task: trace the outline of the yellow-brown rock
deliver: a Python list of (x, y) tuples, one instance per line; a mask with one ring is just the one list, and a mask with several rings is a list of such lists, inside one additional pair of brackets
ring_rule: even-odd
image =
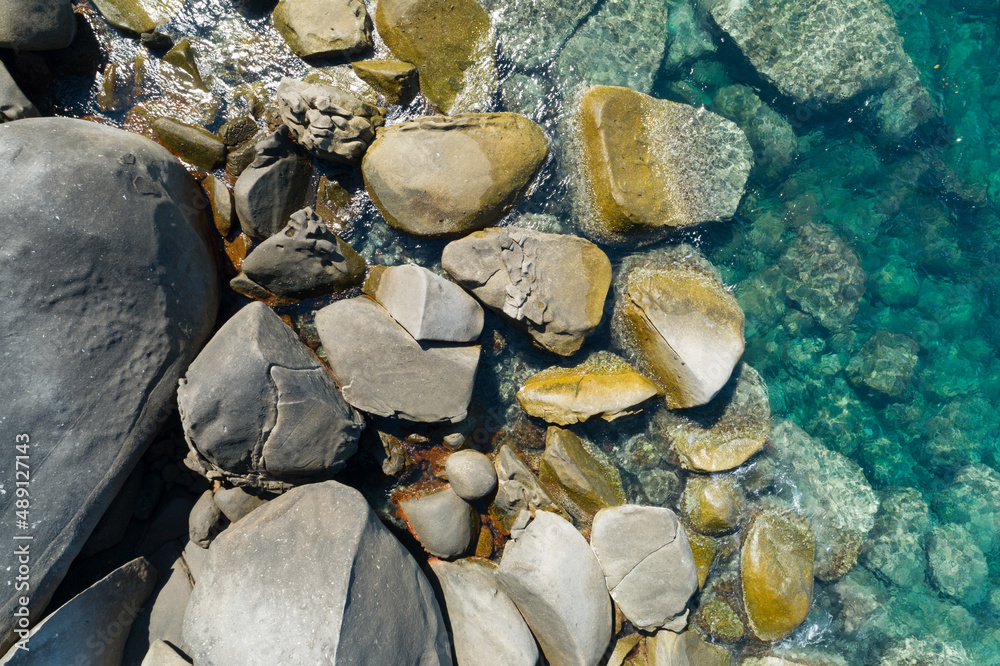
[(392, 60), (367, 60), (353, 62), (351, 66), (354, 72), (364, 81), (377, 91), (385, 95), (388, 101), (393, 104), (405, 104), (415, 96), (419, 89), (419, 84), (416, 68), (410, 63)]
[(716, 541), (713, 537), (686, 530), (686, 534), (693, 553), (698, 575), (699, 589), (704, 587), (708, 574), (715, 559), (718, 548)]
[(608, 352), (596, 352), (583, 363), (573, 368), (551, 367), (530, 377), (518, 391), (517, 400), (528, 414), (558, 425), (571, 425), (598, 416), (608, 421), (637, 412), (636, 406), (659, 393), (658, 386), (636, 371), (621, 358)]
[(564, 493), (585, 512), (594, 513), (603, 508), (625, 504), (626, 500), (619, 475), (613, 465), (598, 460), (594, 452), (574, 433), (551, 425), (546, 432), (546, 447), (539, 464), (539, 478), (546, 485)]
[(581, 96), (576, 114), (576, 150), (583, 182), (579, 194), (583, 215), (593, 232), (611, 241), (657, 238), (675, 228), (732, 217), (736, 210), (752, 163), (752, 150), (744, 134), (734, 123), (704, 109), (653, 98), (627, 88), (594, 85)]
[(710, 535), (722, 534), (733, 530), (739, 525), (745, 506), (745, 496), (733, 475), (723, 475), (707, 476), (693, 475), (688, 478), (680, 502), (681, 512), (688, 525), (697, 532)]
[(806, 520), (792, 513), (766, 509), (752, 519), (742, 543), (740, 561), (743, 600), (749, 627), (755, 636), (762, 641), (779, 640), (790, 634), (805, 618), (811, 605), (813, 589), (813, 567), (815, 543), (811, 527)]

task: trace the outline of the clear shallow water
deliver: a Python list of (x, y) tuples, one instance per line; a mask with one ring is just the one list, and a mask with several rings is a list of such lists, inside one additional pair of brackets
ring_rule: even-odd
[[(940, 105), (942, 118), (903, 144), (881, 140), (871, 108), (861, 99), (817, 113), (803, 111), (776, 93), (720, 35), (689, 29), (683, 3), (671, 3), (667, 25), (645, 3), (607, 0), (564, 18), (550, 41), (573, 55), (554, 59), (505, 19), (526, 7), (497, 0), (487, 5), (498, 27), (498, 66), (503, 83), (488, 108), (524, 112), (546, 128), (555, 148), (533, 189), (510, 214), (543, 213), (529, 222), (545, 231), (577, 232), (567, 194), (573, 175), (560, 159), (566, 94), (580, 81), (625, 84), (666, 99), (711, 105), (719, 90), (734, 83), (750, 86), (791, 123), (797, 144), (791, 166), (775, 177), (755, 168), (736, 218), (730, 222), (706, 225), (673, 238), (697, 245), (715, 264), (746, 310), (748, 347), (744, 358), (768, 380), (773, 415), (794, 421), (831, 448), (859, 463), (871, 485), (884, 496), (910, 487), (927, 506), (925, 518), (906, 523), (919, 534), (905, 545), (922, 570), (894, 580), (866, 558), (840, 582), (817, 583), (812, 614), (787, 643), (820, 647), (856, 663), (877, 663), (886, 646), (904, 638), (937, 639), (963, 647), (973, 664), (1000, 664), (1000, 488), (991, 485), (1000, 467), (1000, 324), (997, 313), (1000, 253), (1000, 131), (993, 119), (1000, 117), (1000, 11), (989, 2), (889, 2), (922, 83)], [(239, 87), (256, 81), (272, 92), (281, 75), (304, 76), (309, 66), (291, 54), (269, 23), (269, 7), (235, 7), (227, 0), (190, 2), (164, 31), (192, 39), (207, 92), (175, 91), (173, 104), (212, 129), (247, 109)], [(157, 59), (94, 16), (85, 56), (46, 55), (55, 83), (43, 109), (65, 115), (97, 115), (122, 126), (135, 103), (157, 104), (172, 93)], [(516, 427), (521, 413), (512, 396), (525, 377), (559, 360), (532, 349), (521, 333), (489, 316), (476, 397), (485, 431)], [(372, 263), (420, 262), (438, 270), (442, 243), (411, 240), (392, 232), (375, 212), (356, 175), (330, 170), (351, 191), (355, 220), (344, 236)], [(619, 464), (632, 499), (673, 503), (675, 496), (669, 474), (655, 484), (631, 467), (635, 441), (651, 435), (651, 413), (608, 424), (593, 424), (581, 429)], [(813, 295), (832, 307), (856, 301), (856, 316), (832, 328), (807, 313), (798, 290), (809, 244), (818, 235), (831, 234), (838, 253), (864, 270), (864, 278), (849, 295), (837, 290), (844, 273), (813, 271)], [(880, 349), (885, 364), (869, 370), (883, 378), (900, 372), (901, 357), (916, 356), (911, 378), (895, 397), (867, 389), (851, 359), (863, 358), (866, 343), (880, 332), (906, 337)], [(955, 545), (946, 555), (968, 582), (962, 594), (945, 595), (924, 552), (937, 540)], [(604, 321), (571, 365), (589, 351), (610, 348), (611, 295)], [(779, 476), (771, 492), (795, 499), (795, 479)], [(391, 114), (390, 123), (428, 111), (418, 102)], [(100, 101), (113, 68), (115, 100)], [(616, 266), (631, 250), (607, 248)], [(587, 44), (612, 42), (623, 48), (587, 49)], [(649, 47), (665, 39), (672, 45), (661, 53)], [(622, 31), (620, 20), (635, 22), (636, 30)], [(957, 538), (948, 525), (960, 525), (966, 533)]]

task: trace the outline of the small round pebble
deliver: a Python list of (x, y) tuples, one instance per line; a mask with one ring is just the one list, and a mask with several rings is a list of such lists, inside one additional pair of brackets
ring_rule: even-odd
[(485, 454), (473, 450), (463, 450), (450, 455), (445, 462), (445, 470), (453, 491), (462, 498), (468, 501), (474, 501), (486, 496), (496, 488), (497, 482), (497, 476), (492, 462)]

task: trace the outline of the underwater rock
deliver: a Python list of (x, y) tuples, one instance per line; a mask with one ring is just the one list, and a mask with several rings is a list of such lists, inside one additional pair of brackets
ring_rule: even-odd
[(943, 521), (955, 523), (966, 527), (975, 540), (977, 546), (985, 553), (995, 552), (1000, 545), (1000, 473), (988, 466), (981, 464), (973, 464), (963, 468), (955, 475), (952, 484), (934, 494), (933, 505), (934, 511)]
[(929, 636), (924, 638), (909, 637), (893, 642), (883, 653), (879, 666), (910, 666), (916, 664), (920, 666), (967, 666), (975, 662), (969, 657), (965, 649), (960, 643), (943, 641), (937, 637)]
[(307, 83), (283, 76), (277, 90), (277, 98), (282, 120), (300, 146), (318, 158), (336, 163), (352, 165), (357, 164), (375, 138), (376, 128), (383, 126), (385, 119), (385, 109), (369, 104), (338, 88), (317, 83)]
[(610, 641), (612, 633), (612, 605), (601, 567), (587, 540), (566, 520), (552, 513), (541, 511), (521, 530), (515, 530), (505, 547), (496, 574), (498, 585), (514, 602), (541, 646), (545, 659), (553, 666), (596, 666)]
[(331, 368), (343, 387), (344, 398), (355, 407), (368, 413), (420, 422), (460, 421), (465, 418), (472, 393), (480, 352), (480, 345), (459, 345), (439, 346), (420, 344), (375, 301), (363, 296), (336, 302), (321, 309), (315, 315), (316, 327)]
[(804, 312), (815, 318), (820, 325), (832, 331), (837, 331), (846, 327), (853, 321), (865, 292), (866, 274), (855, 251), (828, 226), (809, 222), (799, 228), (796, 237), (779, 261), (780, 269), (789, 279), (785, 295)]
[[(238, 666), (254, 663), (314, 664), (332, 660), (341, 663), (410, 664), (428, 666), (452, 663), (445, 626), (431, 587), (415, 560), (381, 523), (360, 492), (332, 481), (297, 487), (266, 504), (223, 532), (213, 543), (196, 583), (185, 618), (184, 639), (196, 663)], [(268, 622), (253, 622), (255, 617), (268, 617)]]
[[(530, 71), (548, 63), (556, 57), (564, 44), (597, 4), (597, 0), (566, 0), (556, 3), (545, 0), (528, 0), (516, 3), (508, 3), (501, 0), (485, 0), (484, 6), (495, 17), (498, 49), (504, 58), (523, 71)], [(528, 34), (532, 35), (529, 41), (523, 37)]]
[(330, 474), (340, 470), (355, 451), (364, 422), (362, 417), (346, 403), (333, 377), (287, 324), (262, 303), (250, 303), (223, 325), (189, 368), (178, 390), (178, 404), (192, 462), (197, 470), (210, 478), (223, 478), (237, 485), (283, 487), (301, 477)]
[(117, 28), (138, 34), (151, 33), (160, 25), (170, 20), (183, 6), (183, 2), (179, 0), (95, 0), (95, 4), (100, 12), (109, 23)]
[(910, 488), (887, 489), (882, 495), (879, 510), (875, 517), (875, 522), (861, 554), (861, 560), (866, 567), (900, 587), (911, 588), (920, 586), (925, 579), (927, 568), (925, 541), (931, 527), (929, 508), (918, 490)]
[(481, 301), (525, 330), (541, 348), (567, 357), (579, 349), (584, 339), (600, 322), (611, 279), (611, 264), (606, 255), (593, 243), (573, 235), (551, 234), (515, 227), (485, 229), (448, 244), (442, 253), (442, 267), (462, 286), (469, 290)]
[(445, 488), (435, 492), (399, 501), (399, 508), (401, 515), (425, 550), (432, 555), (445, 559), (461, 556), (469, 547), (478, 524), (478, 516), (471, 505), (460, 497), (450, 488)]
[(498, 479), (493, 463), (486, 455), (474, 450), (468, 449), (453, 453), (445, 460), (445, 470), (449, 483), (456, 494), (463, 499), (471, 502), (487, 496), (497, 488)]
[(682, 246), (657, 262), (623, 268), (623, 288), (616, 304), (613, 326), (619, 337), (618, 344), (637, 356), (641, 369), (663, 389), (667, 408), (680, 409), (704, 405), (713, 399), (727, 383), (744, 350), (744, 315), (737, 301), (721, 282), (711, 265), (693, 248)]
[(505, 666), (535, 666), (539, 657), (538, 647), (530, 630), (514, 604), (506, 594), (497, 588), (495, 573), (497, 565), (487, 559), (470, 558), (451, 562), (431, 560), (430, 567), (440, 585), (445, 603), (445, 609), (455, 650), (456, 664), (501, 664)]
[(596, 451), (570, 430), (550, 426), (546, 432), (545, 449), (539, 464), (539, 478), (543, 484), (565, 494), (586, 513), (595, 513), (602, 508), (624, 504), (626, 500), (617, 468), (605, 460), (600, 460)]
[(762, 168), (768, 178), (777, 179), (791, 163), (798, 149), (798, 139), (791, 125), (784, 117), (762, 101), (752, 89), (743, 85), (732, 85), (724, 88), (715, 95), (712, 108), (715, 112), (735, 122), (745, 134), (754, 152), (754, 163)]
[(459, 113), (484, 107), (497, 86), (497, 74), (493, 56), (495, 45), (489, 14), (474, 0), (380, 0), (377, 6), (375, 20), (379, 34), (396, 57), (415, 66), (418, 71), (421, 91), (427, 99), (445, 113)]
[(67, 0), (9, 0), (0, 7), (0, 48), (28, 51), (40, 51), (62, 49), (70, 45), (76, 35), (76, 21), (72, 3)]
[(823, 581), (834, 580), (844, 575), (854, 567), (868, 532), (872, 529), (879, 504), (878, 498), (872, 489), (859, 465), (845, 456), (828, 448), (790, 421), (779, 421), (773, 427), (771, 437), (776, 459), (792, 478), (799, 508), (810, 521), (815, 538), (815, 553), (814, 576)]
[(752, 518), (744, 536), (740, 554), (740, 569), (743, 600), (750, 631), (761, 641), (779, 640), (790, 634), (805, 618), (811, 606), (813, 590), (813, 563), (815, 543), (812, 531), (807, 521), (792, 513), (767, 509)]
[(364, 278), (366, 266), (364, 259), (326, 226), (309, 207), (293, 214), (284, 228), (252, 250), (243, 262), (241, 277), (248, 279), (260, 287), (282, 298), (299, 299), (340, 291), (360, 284)]
[(634, 370), (621, 358), (609, 352), (595, 352), (583, 363), (572, 368), (552, 367), (541, 371), (527, 379), (517, 392), (517, 401), (529, 415), (563, 426), (585, 421), (597, 416), (608, 421), (640, 411), (639, 405), (659, 393), (658, 387), (651, 381)]
[(909, 60), (896, 72), (888, 89), (881, 94), (876, 113), (882, 138), (891, 141), (897, 141), (909, 136), (918, 126), (941, 116), (938, 105), (922, 84), (917, 70)]
[(705, 110), (653, 98), (624, 87), (592, 86), (578, 99), (572, 135), (573, 151), (579, 172), (575, 179), (575, 197), (579, 215), (590, 232), (607, 241), (619, 243), (656, 240), (677, 228), (730, 218), (736, 212), (752, 162), (752, 149), (742, 131), (732, 122)]
[(36, 117), (40, 114), (33, 104), (23, 93), (11, 77), (3, 63), (0, 63), (0, 123), (31, 117)]
[(387, 267), (381, 274), (375, 294), (376, 300), (383, 305), (392, 317), (418, 341), (471, 342), (479, 338), (483, 327), (484, 315), (482, 308), (468, 293), (456, 284), (418, 265), (407, 264)]
[(927, 557), (930, 569), (931, 577), (937, 589), (966, 606), (972, 606), (984, 600), (989, 580), (989, 573), (985, 555), (976, 544), (970, 532), (963, 526), (953, 523), (934, 527), (927, 543)]
[(311, 161), (302, 154), (295, 143), (290, 139), (288, 127), (282, 126), (266, 138), (255, 144), (256, 155), (252, 163), (240, 175), (233, 190), (237, 215), (244, 231), (253, 240), (262, 241), (280, 231), (286, 224), (291, 215), (302, 208), (307, 196), (307, 189), (312, 173)]
[(385, 96), (389, 103), (399, 105), (407, 104), (419, 91), (419, 81), (416, 68), (410, 63), (393, 60), (366, 60), (352, 62), (351, 66), (356, 75), (378, 92)]
[(728, 1), (718, 0), (709, 8), (717, 24), (729, 34), (757, 70), (783, 93), (798, 102), (839, 102), (847, 100), (860, 92), (887, 87), (898, 70), (909, 63), (890, 8), (883, 0), (832, 0), (821, 5), (796, 0), (762, 3), (740, 0)]
[(716, 597), (705, 603), (700, 604), (692, 622), (705, 634), (722, 643), (738, 643), (745, 634), (745, 629), (738, 614), (729, 603), (720, 598)]
[(875, 284), (875, 292), (882, 301), (891, 306), (900, 306), (909, 307), (917, 304), (921, 290), (921, 281), (912, 264), (899, 257), (891, 257), (887, 263), (872, 276)]
[(160, 143), (178, 157), (196, 166), (209, 170), (213, 170), (223, 165), (226, 159), (226, 146), (216, 135), (202, 127), (179, 122), (170, 118), (163, 118), (153, 120), (152, 127)]
[(274, 25), (294, 53), (301, 57), (343, 56), (372, 48), (372, 24), (363, 0), (280, 0), (272, 13)]
[(455, 238), (485, 227), (499, 220), (510, 208), (536, 175), (548, 154), (548, 141), (542, 128), (523, 116), (510, 113), (490, 113), (423, 117), (394, 125), (380, 132), (361, 162), (365, 185), (373, 201), (391, 227), (418, 237)]
[(591, 545), (603, 570), (607, 586), (619, 610), (638, 628), (644, 631), (653, 631), (686, 614), (685, 608), (690, 597), (698, 588), (698, 577), (694, 557), (685, 533), (674, 513), (670, 509), (644, 506), (627, 505), (600, 510), (595, 516), (591, 533)]
[(868, 340), (848, 364), (846, 370), (849, 379), (853, 385), (860, 388), (864, 387), (891, 397), (899, 397), (905, 392), (913, 377), (918, 360), (919, 345), (913, 339), (901, 334), (893, 334), (881, 329)]
[(746, 498), (735, 477), (728, 474), (710, 476), (692, 475), (688, 477), (680, 501), (680, 509), (686, 522), (693, 530), (706, 535), (722, 534), (731, 531), (739, 526), (746, 503)]
[(675, 411), (667, 409), (660, 409), (654, 417), (653, 431), (662, 442), (669, 459), (685, 469), (703, 472), (717, 472), (732, 469), (741, 465), (765, 445), (770, 434), (771, 414), (766, 384), (757, 371), (744, 363), (739, 363), (727, 384), (714, 399), (703, 407)]

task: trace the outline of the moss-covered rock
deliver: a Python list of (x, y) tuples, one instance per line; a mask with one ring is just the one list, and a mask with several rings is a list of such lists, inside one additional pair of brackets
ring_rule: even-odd
[(384, 95), (391, 104), (404, 104), (411, 100), (419, 90), (419, 80), (415, 66), (409, 63), (395, 60), (367, 60), (354, 62), (350, 65), (356, 74), (378, 92)]
[(275, 27), (295, 54), (302, 57), (346, 55), (371, 48), (373, 44), (371, 35), (372, 27), (365, 4), (362, 0), (280, 0), (272, 13)]
[(736, 611), (727, 603), (721, 599), (715, 598), (699, 608), (695, 615), (694, 622), (702, 631), (718, 641), (729, 643), (735, 643), (744, 637), (745, 629)]
[(95, 4), (101, 13), (110, 24), (117, 28), (139, 34), (152, 32), (155, 28), (171, 19), (183, 5), (183, 0), (95, 0)]
[(539, 477), (542, 482), (557, 492), (564, 493), (585, 512), (592, 514), (603, 508), (625, 504), (626, 500), (619, 475), (615, 467), (606, 460), (599, 460), (596, 452), (571, 431), (550, 425), (546, 434), (546, 447), (539, 464)]
[(152, 126), (157, 138), (163, 146), (182, 159), (196, 166), (211, 170), (222, 166), (226, 159), (226, 147), (218, 136), (199, 126), (182, 123), (169, 118), (159, 118), (154, 120)]
[(869, 389), (887, 396), (897, 398), (904, 394), (912, 379), (918, 360), (919, 344), (907, 335), (889, 333), (881, 329), (867, 341), (857, 355), (852, 358), (846, 369), (848, 378), (854, 386)]
[(687, 525), (698, 532), (710, 535), (721, 534), (734, 530), (740, 523), (746, 503), (746, 498), (736, 479), (731, 475), (716, 475), (710, 476), (692, 475), (687, 480), (681, 499), (681, 511)]

